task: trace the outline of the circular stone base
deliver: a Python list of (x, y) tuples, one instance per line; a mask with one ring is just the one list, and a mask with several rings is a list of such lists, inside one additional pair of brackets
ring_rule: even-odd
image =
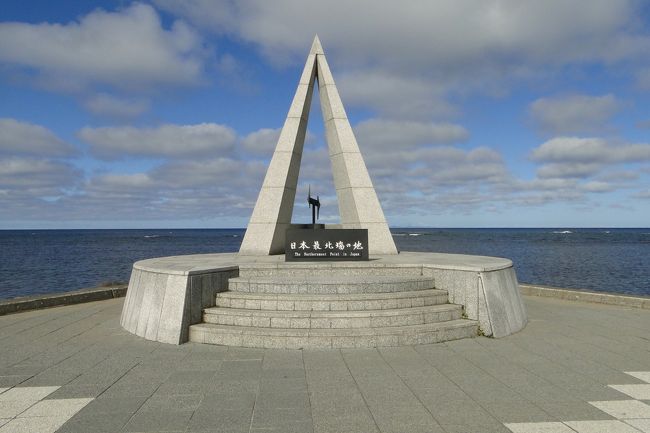
[(214, 254), (179, 256), (143, 260), (134, 264), (120, 324), (129, 331), (146, 339), (176, 344), (188, 341), (251, 347), (299, 348), (316, 347), (371, 347), (429, 343), (481, 334), (497, 337), (508, 335), (523, 328), (527, 320), (511, 260), (499, 258), (448, 254), (404, 252), (398, 255), (374, 256), (367, 262), (284, 262), (284, 256), (242, 256), (235, 254)]

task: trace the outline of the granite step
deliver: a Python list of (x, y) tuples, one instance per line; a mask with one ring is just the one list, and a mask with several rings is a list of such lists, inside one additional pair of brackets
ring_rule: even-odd
[(449, 304), (396, 309), (353, 311), (286, 311), (254, 310), (230, 308), (204, 308), (203, 322), (224, 325), (281, 328), (370, 328), (404, 326), (446, 321), (462, 318), (462, 306)]
[(464, 319), (458, 319), (449, 321), (406, 326), (370, 328), (338, 329), (303, 329), (250, 327), (202, 323), (190, 326), (189, 335), (189, 341), (199, 343), (258, 348), (306, 349), (311, 348), (359, 348), (384, 347), (434, 343), (477, 336), (478, 330), (478, 325), (476, 321)]
[(247, 278), (252, 277), (309, 277), (316, 273), (320, 275), (349, 276), (396, 276), (415, 277), (423, 275), (423, 266), (419, 265), (405, 265), (395, 264), (387, 265), (370, 261), (368, 262), (353, 262), (319, 263), (315, 262), (311, 263), (265, 263), (243, 264), (239, 265), (239, 276)]
[(332, 294), (311, 295), (305, 294), (282, 294), (239, 292), (223, 292), (216, 294), (216, 307), (254, 309), (283, 311), (304, 310), (322, 311), (371, 310), (377, 310), (403, 308), (443, 304), (448, 302), (448, 292), (440, 289), (427, 289), (423, 290), (390, 293)]
[(372, 293), (387, 293), (434, 289), (434, 281), (433, 277), (413, 276), (341, 275), (331, 276), (320, 274), (300, 277), (265, 276), (229, 278), (228, 289), (234, 292), (289, 294), (349, 294)]

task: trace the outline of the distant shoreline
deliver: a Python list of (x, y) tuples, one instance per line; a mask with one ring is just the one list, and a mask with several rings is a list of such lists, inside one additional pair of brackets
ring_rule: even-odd
[(53, 307), (105, 300), (122, 297), (126, 296), (127, 288), (126, 283), (109, 287), (102, 287), (47, 294), (41, 294), (5, 299), (0, 299), (0, 316), (8, 314)]
[(588, 290), (560, 288), (554, 287), (520, 283), (519, 285), (520, 291), (523, 295), (541, 297), (546, 297), (572, 301), (577, 301), (612, 305), (625, 306), (644, 309), (650, 309), (650, 296), (631, 295), (609, 292), (600, 292)]

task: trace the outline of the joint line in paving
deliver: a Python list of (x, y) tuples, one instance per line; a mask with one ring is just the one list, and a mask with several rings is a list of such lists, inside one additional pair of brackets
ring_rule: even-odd
[(300, 350), (300, 354), (303, 367), (305, 381), (307, 392), (308, 399), (309, 403), (309, 411), (310, 417), (312, 420), (312, 430), (313, 428), (313, 421), (312, 400), (311, 395), (309, 387), (309, 382), (307, 376), (307, 370), (304, 357), (304, 350)]
[(420, 404), (430, 415), (435, 423), (443, 430), (444, 430), (440, 424), (437, 419), (427, 406), (420, 398), (411, 388), (408, 384), (402, 377), (394, 368), (390, 362), (385, 358), (381, 350), (377, 349), (381, 358), (389, 367), (402, 383), (416, 399)]
[[(338, 351), (348, 372), (361, 396), (362, 399), (374, 423), (377, 430), (381, 432), (381, 430), (366, 398), (362, 390), (352, 372), (346, 360), (343, 352), (339, 349)], [(377, 348), (371, 350), (377, 351)]]

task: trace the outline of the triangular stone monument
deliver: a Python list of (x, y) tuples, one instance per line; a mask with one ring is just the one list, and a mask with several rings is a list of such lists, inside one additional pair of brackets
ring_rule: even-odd
[(370, 254), (397, 254), (397, 250), (369, 175), (339, 95), (317, 35), (314, 40), (293, 100), (279, 138), (239, 251), (239, 255), (263, 255), (280, 254), (284, 252), (286, 230), (290, 227), (299, 172), (315, 79), (318, 83), (321, 107), (336, 191), (342, 228), (359, 228), (368, 229), (368, 246)]

